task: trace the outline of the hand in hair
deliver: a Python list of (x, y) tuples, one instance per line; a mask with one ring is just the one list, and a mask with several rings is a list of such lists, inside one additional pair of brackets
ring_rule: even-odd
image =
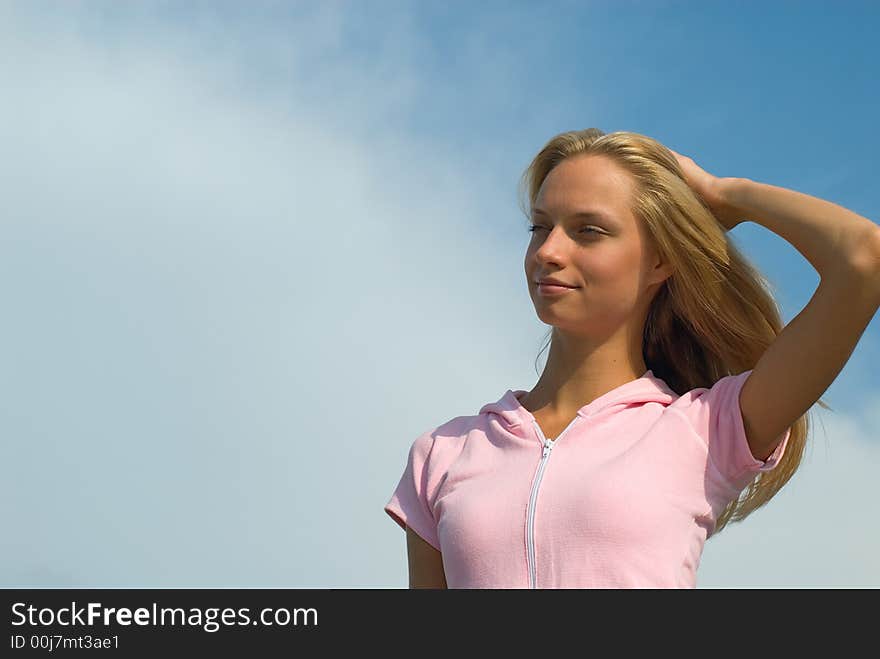
[(726, 201), (723, 194), (723, 185), (726, 180), (712, 175), (697, 165), (692, 158), (679, 154), (670, 148), (683, 171), (686, 181), (691, 189), (706, 202), (713, 214), (727, 232), (745, 219), (741, 211)]

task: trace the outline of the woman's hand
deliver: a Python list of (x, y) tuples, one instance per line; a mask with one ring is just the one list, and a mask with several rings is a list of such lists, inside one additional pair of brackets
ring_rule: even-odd
[(687, 183), (698, 196), (702, 197), (710, 208), (713, 214), (727, 232), (745, 219), (740, 211), (725, 200), (723, 193), (725, 182), (731, 179), (716, 177), (699, 167), (692, 158), (679, 154), (670, 148), (670, 150), (677, 159), (684, 172)]

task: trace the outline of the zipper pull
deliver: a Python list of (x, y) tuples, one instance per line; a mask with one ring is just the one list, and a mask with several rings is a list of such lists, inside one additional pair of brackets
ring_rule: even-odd
[(548, 439), (545, 442), (543, 450), (542, 458), (546, 458), (549, 454), (553, 447), (553, 441)]

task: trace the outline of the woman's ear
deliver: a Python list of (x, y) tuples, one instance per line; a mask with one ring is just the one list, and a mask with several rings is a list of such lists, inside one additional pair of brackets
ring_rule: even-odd
[(674, 271), (671, 264), (665, 263), (661, 263), (655, 267), (656, 278), (657, 277), (656, 281), (661, 282), (661, 283), (667, 279), (672, 275)]
[(649, 285), (656, 284), (661, 284), (673, 274), (674, 270), (671, 264), (664, 261), (656, 250), (652, 250), (651, 259), (652, 267), (649, 276)]

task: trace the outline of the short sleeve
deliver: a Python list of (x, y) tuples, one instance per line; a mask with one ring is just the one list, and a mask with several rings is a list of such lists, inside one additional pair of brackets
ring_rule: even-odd
[(697, 434), (707, 442), (710, 460), (727, 483), (739, 491), (749, 484), (759, 472), (770, 471), (777, 466), (786, 449), (791, 430), (787, 428), (781, 436), (773, 453), (764, 461), (758, 459), (752, 454), (747, 439), (739, 399), (742, 386), (752, 371), (748, 370), (741, 373), (720, 378), (711, 388), (700, 388), (692, 390), (677, 400), (674, 406), (685, 415)]
[(436, 519), (433, 510), (434, 492), (437, 486), (436, 479), (432, 478), (431, 465), (431, 458), (434, 446), (434, 432), (425, 432), (416, 439), (410, 448), (406, 467), (394, 492), (383, 510), (402, 528), (410, 527), (421, 537), (435, 548), (440, 550)]

